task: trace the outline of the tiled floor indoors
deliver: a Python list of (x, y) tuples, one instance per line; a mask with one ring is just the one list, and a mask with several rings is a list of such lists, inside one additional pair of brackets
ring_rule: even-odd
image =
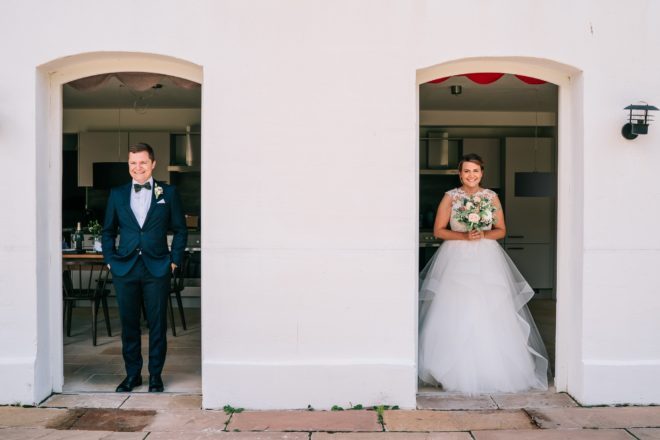
[[(112, 392), (125, 376), (125, 372), (121, 353), (120, 324), (116, 308), (110, 307), (112, 337), (108, 337), (100, 310), (99, 315), (97, 347), (92, 345), (91, 334), (91, 319), (89, 305), (74, 309), (71, 337), (64, 336), (64, 392)], [(184, 308), (188, 330), (183, 330), (179, 319), (178, 310), (175, 305), (175, 318), (177, 337), (172, 336), (172, 332), (168, 328), (168, 346), (166, 362), (163, 372), (163, 379), (166, 392), (189, 393), (201, 393), (201, 332), (199, 308)], [(148, 335), (145, 322), (143, 322), (142, 349), (144, 362), (142, 374), (145, 381), (148, 377)], [(135, 388), (134, 392), (147, 392), (147, 385)]]

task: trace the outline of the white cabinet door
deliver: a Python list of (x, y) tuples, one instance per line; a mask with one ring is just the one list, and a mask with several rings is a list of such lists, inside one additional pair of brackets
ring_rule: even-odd
[(463, 154), (474, 153), (482, 157), (484, 161), (484, 176), (481, 183), (481, 187), (492, 189), (502, 188), (500, 168), (500, 138), (465, 138), (463, 141)]
[(550, 244), (507, 244), (504, 248), (523, 276), (532, 287), (536, 289), (549, 289), (553, 288), (554, 282), (554, 268), (553, 249)]
[(147, 143), (153, 148), (156, 161), (156, 167), (153, 174), (155, 179), (169, 183), (170, 181), (170, 174), (168, 170), (168, 166), (170, 162), (170, 134), (167, 132), (130, 132), (128, 140), (130, 145), (138, 143)]
[(507, 231), (506, 243), (549, 243), (553, 241), (553, 230), (554, 226), (553, 211), (553, 198), (547, 197), (515, 197), (514, 186), (516, 172), (529, 172), (533, 171), (548, 172), (554, 172), (554, 140), (550, 138), (533, 138), (506, 138), (505, 145), (505, 219)]
[(126, 162), (127, 158), (128, 134), (124, 132), (80, 132), (78, 140), (78, 186), (87, 187), (92, 187), (93, 183), (93, 162)]

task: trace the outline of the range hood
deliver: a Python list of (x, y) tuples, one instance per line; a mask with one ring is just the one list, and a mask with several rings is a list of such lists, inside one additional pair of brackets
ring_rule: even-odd
[(168, 171), (173, 172), (200, 172), (200, 160), (201, 146), (200, 141), (199, 126), (195, 127), (194, 131), (187, 125), (185, 133), (172, 134), (172, 142), (174, 147), (172, 161), (172, 165), (168, 166)]

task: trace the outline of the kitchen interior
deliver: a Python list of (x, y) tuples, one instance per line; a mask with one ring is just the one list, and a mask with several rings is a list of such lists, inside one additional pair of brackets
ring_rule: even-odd
[(457, 173), (458, 162), (463, 154), (477, 153), (485, 160), (485, 170), (481, 186), (495, 191), (502, 202), (507, 230), (506, 237), (499, 242), (536, 293), (528, 305), (547, 348), (551, 369), (554, 369), (555, 347), (556, 296), (555, 289), (556, 227), (557, 125), (558, 89), (556, 85), (531, 78), (507, 74), (470, 74), (438, 79), (421, 85), (419, 91), (420, 114), (419, 145), (420, 168), (419, 185), (419, 271), (423, 268), (441, 244), (441, 240), (433, 238), (433, 227), (437, 207), (445, 192), (460, 185)]
[[(98, 232), (94, 230), (95, 221), (102, 225), (110, 188), (130, 181), (127, 162), (129, 144), (145, 142), (153, 147), (157, 164), (153, 179), (175, 185), (179, 193), (188, 228), (187, 263), (183, 273), (178, 297), (173, 293), (168, 318), (168, 352), (163, 375), (166, 391), (201, 393), (201, 387), (201, 175), (201, 85), (179, 78), (148, 73), (124, 72), (84, 78), (63, 86), (63, 108), (62, 239), (63, 259), (99, 256)], [(107, 293), (107, 315), (105, 304), (97, 305), (97, 323), (90, 316), (91, 301), (71, 301), (73, 307), (64, 320), (64, 392), (97, 391), (112, 391), (125, 376), (121, 352), (120, 325), (111, 276), (104, 288)], [(143, 323), (142, 350), (146, 369), (148, 357), (148, 331), (145, 319)], [(144, 385), (135, 392), (147, 391)]]

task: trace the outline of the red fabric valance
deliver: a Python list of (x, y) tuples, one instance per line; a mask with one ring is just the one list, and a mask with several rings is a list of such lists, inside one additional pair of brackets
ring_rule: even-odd
[[(468, 73), (470, 74), (456, 75), (454, 76), (464, 76), (476, 83), (484, 85), (493, 83), (501, 78), (505, 74), (501, 73)], [(522, 75), (513, 75), (518, 79), (528, 84), (534, 85), (545, 84), (546, 81), (536, 78), (526, 76)], [(441, 83), (447, 80), (452, 77), (444, 77), (429, 81), (428, 83), (437, 84)]]

